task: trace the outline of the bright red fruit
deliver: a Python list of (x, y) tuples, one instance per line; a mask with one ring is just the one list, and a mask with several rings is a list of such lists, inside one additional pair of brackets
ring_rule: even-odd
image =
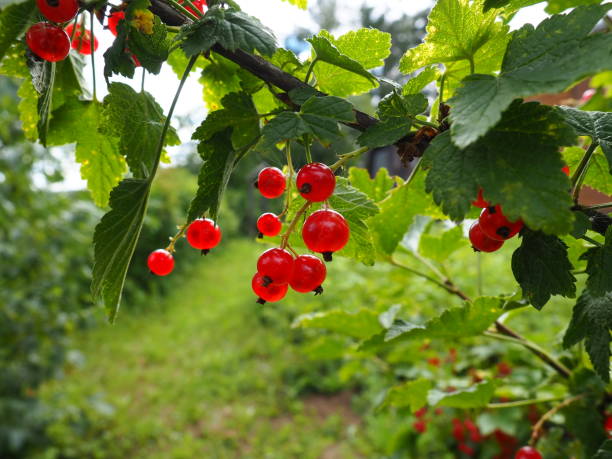
[(478, 426), (475, 424), (469, 419), (465, 419), (464, 424), (466, 428), (470, 433), (470, 437), (473, 442), (478, 443), (483, 440), (479, 430)]
[[(205, 6), (207, 6), (206, 0), (193, 0), (192, 2), (196, 7), (199, 11), (201, 14), (203, 11)], [(190, 6), (185, 6), (185, 10), (186, 9), (191, 13), (199, 17), (200, 15), (195, 12)], [(179, 4), (183, 5), (184, 1), (185, 0), (179, 0)]]
[(493, 239), (503, 241), (509, 239), (518, 234), (524, 225), (521, 219), (512, 222), (505, 217), (500, 206), (496, 205), (484, 209), (479, 218), (480, 226), (485, 235)]
[(569, 165), (568, 167), (567, 165), (562, 168), (562, 172), (564, 172), (569, 178), (570, 174), (570, 170)]
[(435, 367), (440, 367), (441, 362), (439, 358), (437, 357), (432, 357), (427, 360), (427, 362), (428, 364)]
[(427, 411), (427, 406), (425, 406), (421, 408), (414, 413), (415, 417), (421, 419), (419, 418), (423, 418), (426, 415)]
[(336, 178), (333, 172), (327, 165), (320, 163), (312, 163), (306, 165), (299, 170), (296, 180), (297, 187), (302, 197), (311, 202), (320, 202), (326, 200), (333, 194), (336, 183)]
[(123, 11), (116, 11), (112, 13), (111, 14), (108, 19), (107, 26), (108, 28), (114, 36), (117, 36), (118, 32), (117, 28), (120, 21), (125, 20), (125, 12)]
[(315, 292), (315, 294), (323, 294), (323, 289), (321, 285), (324, 281), (327, 273), (325, 264), (317, 257), (310, 255), (301, 255), (295, 259), (293, 267), (293, 273), (289, 283), (292, 289), (301, 293)]
[(473, 249), (477, 251), (486, 252), (494, 252), (501, 248), (505, 242), (489, 238), (482, 230), (481, 226), (478, 222), (474, 222), (470, 228), (469, 233), (469, 237), (472, 244)]
[[(91, 32), (88, 30), (82, 31), (81, 26), (77, 26), (76, 32), (72, 35), (74, 29), (72, 23), (65, 28), (66, 33), (70, 36), (73, 36), (71, 44), (72, 49), (76, 50), (80, 53), (86, 55), (90, 55), (92, 50), (91, 49)], [(96, 37), (94, 37), (94, 51), (98, 50), (98, 41)]]
[(173, 257), (171, 253), (164, 249), (159, 249), (149, 254), (147, 261), (147, 265), (151, 272), (159, 276), (165, 276), (169, 274), (173, 271), (175, 262)]
[(427, 423), (423, 420), (418, 420), (413, 423), (413, 427), (417, 432), (422, 434), (423, 433), (427, 430)]
[(459, 443), (458, 445), (458, 449), (467, 455), (470, 456), (474, 455), (475, 451), (473, 448), (468, 445), (464, 443)]
[(338, 212), (331, 210), (318, 210), (308, 217), (303, 227), (302, 236), (305, 243), (310, 250), (323, 254), (325, 261), (332, 261), (332, 253), (341, 250), (348, 242), (350, 235), (350, 229), (344, 217)]
[(258, 179), (255, 185), (263, 196), (267, 198), (275, 198), (281, 196), (284, 192), (286, 188), (286, 179), (283, 173), (280, 169), (273, 167), (268, 167), (263, 169), (259, 172)]
[(497, 363), (497, 371), (499, 376), (502, 377), (508, 376), (512, 373), (512, 369), (509, 363), (504, 361)]
[(257, 262), (257, 272), (262, 275), (264, 279), (264, 285), (275, 284), (287, 284), (290, 280), (293, 272), (294, 264), (294, 259), (291, 253), (284, 249), (280, 248), (272, 248), (262, 253)]
[(39, 10), (48, 20), (57, 23), (63, 23), (71, 20), (76, 16), (79, 7), (77, 0), (37, 0), (36, 3)]
[(604, 424), (605, 429), (608, 433), (612, 433), (612, 416), (607, 416), (605, 422), (605, 426)]
[(26, 42), (31, 51), (39, 57), (47, 61), (52, 62), (60, 61), (66, 58), (70, 50), (70, 38), (62, 28), (45, 22), (41, 22), (33, 25), (27, 31), (25, 36)]
[(524, 446), (518, 450), (515, 456), (515, 459), (542, 459), (542, 455), (534, 448), (529, 446)]
[(212, 220), (207, 218), (205, 219), (197, 219), (193, 221), (187, 229), (186, 236), (189, 244), (193, 247), (202, 251), (203, 254), (207, 254), (210, 250), (218, 245), (222, 237), (222, 233), (220, 227)]
[(277, 236), (280, 232), (282, 228), (282, 224), (278, 216), (272, 213), (264, 213), (258, 218), (257, 223), (257, 228), (259, 232), (259, 237), (267, 236), (272, 237)]
[(252, 288), (255, 294), (259, 297), (257, 301), (260, 304), (264, 304), (267, 302), (277, 302), (284, 298), (288, 290), (288, 284), (267, 284), (265, 279), (260, 273), (256, 273), (252, 280)]
[(476, 200), (472, 201), (472, 205), (479, 208), (485, 208), (489, 206), (489, 204), (483, 197), (483, 192), (482, 188), (479, 188), (479, 189)]
[(453, 436), (457, 442), (463, 442), (465, 439), (465, 429), (463, 424), (460, 419), (456, 418), (453, 418), (452, 421), (453, 426), (452, 433)]

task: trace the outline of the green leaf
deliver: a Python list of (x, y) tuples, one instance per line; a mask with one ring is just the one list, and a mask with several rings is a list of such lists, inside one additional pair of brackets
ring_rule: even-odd
[(461, 389), (451, 392), (445, 392), (434, 389), (430, 390), (428, 394), (428, 403), (432, 406), (445, 406), (455, 408), (464, 409), (485, 407), (493, 397), (495, 389), (495, 383), (492, 381), (483, 381), (465, 389)]
[(34, 0), (28, 0), (21, 3), (13, 4), (3, 8), (0, 12), (0, 62), (2, 60), (11, 46), (24, 31), (32, 19), (37, 9), (36, 9)]
[(405, 73), (410, 73), (424, 66), (439, 63), (446, 64), (461, 61), (477, 63), (481, 60), (482, 54), (491, 54), (490, 43), (495, 43), (494, 52), (499, 55), (504, 49), (508, 27), (496, 21), (496, 11), (483, 12), (482, 1), (456, 0), (439, 0), (429, 14), (427, 28), (427, 34), (422, 44), (407, 51), (400, 62), (400, 70)]
[(608, 162), (610, 175), (612, 172), (612, 113), (592, 111), (593, 112), (579, 110), (571, 107), (562, 107), (558, 108), (569, 125), (573, 127), (577, 134), (583, 136), (588, 136), (598, 143), (606, 156)]
[[(151, 172), (156, 159), (156, 152), (164, 123), (165, 117), (161, 108), (150, 94), (146, 92), (137, 92), (128, 85), (121, 83), (112, 83), (109, 87), (109, 93), (104, 99), (100, 128), (100, 132), (110, 138), (114, 137), (118, 139), (119, 153), (125, 156), (128, 165), (133, 175), (137, 178), (147, 178)], [(176, 145), (180, 143), (176, 131), (170, 126), (165, 141), (165, 145)]]
[(568, 258), (567, 247), (559, 238), (526, 229), (521, 233), (522, 241), (521, 245), (514, 253), (512, 257), (512, 270), (517, 281), (521, 286), (524, 295), (536, 309), (541, 309), (549, 300), (552, 295), (559, 295), (572, 298), (576, 295), (575, 277), (571, 274), (573, 267)]
[(514, 33), (507, 49), (499, 76), (476, 74), (466, 77), (454, 97), (450, 100), (453, 142), (460, 147), (466, 147), (481, 137), (500, 120), (503, 112), (514, 99), (544, 93), (553, 93), (562, 91), (575, 82), (599, 71), (609, 69), (612, 38), (611, 34), (589, 34), (594, 26), (610, 8), (612, 4), (577, 8), (567, 15), (557, 15), (544, 20), (535, 30), (531, 24), (527, 24)]
[(560, 146), (573, 144), (575, 138), (572, 131), (552, 108), (535, 103), (523, 103), (516, 101), (505, 111), (501, 120), (478, 142), (462, 150), (453, 144), (447, 131), (436, 137), (425, 152), (424, 160), (431, 168), (427, 178), (427, 192), (433, 192), (434, 201), (454, 220), (462, 220), (470, 209), (470, 203), (476, 197), (479, 186), (483, 188), (485, 197), (490, 202), (502, 205), (505, 215), (512, 220), (522, 218), (531, 229), (556, 234), (564, 234), (572, 230), (573, 215), (570, 209), (572, 204), (568, 191), (570, 184), (562, 170), (563, 164), (558, 150)]
[(406, 95), (413, 94), (417, 94), (421, 92), (428, 85), (439, 78), (441, 73), (438, 67), (433, 65), (424, 68), (421, 72), (412, 78), (406, 83), (402, 89), (402, 94)]
[[(582, 184), (608, 195), (612, 194), (612, 176), (609, 169), (609, 162), (604, 155), (600, 147), (593, 152), (584, 180)], [(579, 147), (568, 147), (563, 150), (563, 158), (571, 171), (576, 171), (586, 151)]]
[(612, 439), (608, 439), (599, 447), (596, 453), (593, 457), (592, 459), (611, 459), (612, 457)]
[(160, 72), (162, 65), (168, 58), (171, 44), (171, 40), (167, 38), (167, 32), (165, 24), (163, 24), (158, 16), (154, 16), (153, 29), (151, 34), (146, 34), (134, 27), (129, 27), (128, 39), (129, 43), (129, 51), (134, 54), (142, 66), (151, 73), (156, 74)]
[(412, 123), (411, 119), (401, 118), (391, 118), (378, 122), (370, 127), (358, 137), (357, 141), (361, 146), (365, 146), (372, 149), (392, 145), (404, 137), (409, 134)]
[(387, 169), (383, 168), (378, 169), (375, 177), (371, 178), (367, 169), (363, 168), (351, 167), (349, 170), (349, 181), (351, 185), (367, 195), (373, 202), (378, 202), (384, 199), (395, 184), (395, 180), (388, 173)]
[(193, 135), (195, 139), (201, 140), (198, 149), (204, 162), (201, 168), (198, 178), (198, 190), (190, 206), (188, 214), (188, 223), (201, 216), (208, 211), (212, 219), (216, 221), (221, 200), (236, 162), (236, 152), (232, 146), (230, 129), (218, 132), (205, 140), (196, 137), (198, 131)]
[(414, 118), (418, 115), (426, 111), (428, 107), (428, 102), (423, 94), (416, 94), (402, 95), (396, 91), (393, 91), (381, 100), (378, 107), (378, 115), (383, 120), (397, 117), (404, 118)]
[(305, 314), (298, 316), (292, 324), (292, 328), (317, 328), (322, 329), (352, 337), (362, 339), (367, 338), (379, 332), (382, 328), (378, 321), (378, 314), (370, 309), (361, 309), (355, 313), (351, 313), (338, 309), (334, 309), (328, 311)]
[(599, 0), (547, 0), (548, 4), (544, 11), (550, 14), (556, 14), (561, 12), (569, 8), (580, 6), (589, 5), (596, 5), (602, 2)]
[(96, 227), (94, 235), (94, 263), (91, 288), (94, 301), (102, 300), (105, 306), (110, 323), (114, 322), (118, 312), (121, 295), (127, 271), (140, 233), (146, 210), (150, 188), (150, 181), (137, 179), (125, 179), (111, 192), (110, 201), (111, 210), (107, 213)]
[(572, 403), (561, 411), (564, 416), (566, 428), (580, 443), (584, 449), (585, 457), (591, 458), (597, 451), (600, 446), (607, 438), (607, 433), (604, 429), (604, 419), (601, 414), (599, 407), (601, 399), (589, 396)]
[(134, 75), (135, 71), (135, 63), (130, 54), (126, 51), (128, 39), (128, 35), (131, 27), (127, 21), (119, 21), (117, 28), (117, 35), (111, 46), (105, 51), (103, 55), (105, 62), (104, 71), (104, 75), (107, 80), (115, 74), (119, 74), (131, 79)]
[(426, 258), (442, 263), (446, 261), (454, 252), (469, 245), (463, 234), (463, 230), (461, 226), (456, 226), (453, 228), (444, 232), (440, 235), (424, 234), (420, 238), (418, 250), (420, 254)]
[(604, 246), (598, 247), (594, 247), (588, 250), (581, 258), (588, 261), (586, 271), (589, 276), (587, 280), (587, 286), (591, 294), (595, 296), (602, 296), (612, 291), (612, 226), (607, 229)]
[(432, 381), (423, 378), (408, 381), (400, 385), (390, 388), (386, 395), (381, 407), (390, 406), (402, 408), (405, 407), (410, 407), (410, 410), (414, 413), (427, 404), (427, 395), (432, 386)]

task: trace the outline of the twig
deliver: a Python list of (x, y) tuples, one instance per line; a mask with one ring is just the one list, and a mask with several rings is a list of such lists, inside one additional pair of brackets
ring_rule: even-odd
[(542, 429), (545, 422), (557, 413), (557, 412), (575, 402), (583, 398), (586, 395), (582, 394), (567, 399), (561, 403), (554, 407), (543, 415), (533, 427), (531, 437), (529, 441), (529, 446), (535, 446), (539, 438)]
[(577, 203), (579, 198), (580, 190), (588, 169), (589, 164), (592, 158), (593, 153), (599, 144), (595, 141), (593, 141), (586, 151), (582, 159), (575, 172), (571, 177), (572, 191), (572, 196), (575, 203)]
[(550, 398), (534, 399), (520, 400), (511, 402), (495, 403), (486, 404), (486, 408), (491, 409), (501, 409), (517, 407), (528, 406), (542, 403), (546, 403), (563, 399), (563, 397), (548, 397)]

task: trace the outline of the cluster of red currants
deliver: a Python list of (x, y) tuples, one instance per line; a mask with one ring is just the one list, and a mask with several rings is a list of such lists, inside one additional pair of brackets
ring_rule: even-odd
[(25, 37), (27, 45), (34, 54), (43, 59), (50, 62), (56, 62), (65, 59), (68, 55), (71, 46), (70, 37), (60, 24), (70, 21), (76, 17), (79, 7), (77, 0), (37, 0), (36, 3), (39, 10), (42, 14), (49, 22), (40, 22), (32, 25), (26, 33)]
[[(294, 290), (301, 293), (313, 292), (320, 295), (323, 290), (321, 285), (326, 277), (326, 266), (320, 259), (311, 255), (294, 255), (286, 249), (289, 233), (282, 237), (281, 247), (269, 249), (258, 258), (257, 271), (252, 280), (252, 289), (259, 298), (259, 303), (280, 301), (286, 295), (289, 286)], [(343, 216), (336, 211), (326, 208), (313, 212), (306, 220), (302, 229), (302, 237), (307, 247), (314, 252), (321, 253), (326, 261), (331, 261), (333, 253), (343, 248), (348, 242), (350, 235), (349, 227)], [(310, 163), (299, 169), (296, 180), (297, 191), (309, 203), (324, 202), (334, 193), (336, 178), (332, 170), (323, 163)], [(263, 196), (271, 199), (283, 195), (287, 186), (287, 180), (280, 168), (268, 167), (261, 170), (255, 185)], [(279, 235), (282, 229), (281, 217), (272, 213), (265, 213), (256, 221), (260, 237), (266, 236), (273, 237)]]

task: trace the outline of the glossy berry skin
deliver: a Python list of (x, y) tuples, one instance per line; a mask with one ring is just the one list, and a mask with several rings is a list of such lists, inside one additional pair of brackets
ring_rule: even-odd
[(291, 278), (293, 271), (294, 263), (294, 259), (291, 253), (284, 249), (280, 248), (272, 248), (262, 253), (257, 262), (257, 270), (264, 278), (264, 284), (287, 284)]
[(259, 232), (259, 237), (267, 236), (272, 237), (276, 236), (280, 233), (282, 228), (282, 224), (279, 218), (276, 214), (272, 213), (264, 213), (258, 218), (257, 223), (257, 228)]
[(297, 174), (296, 183), (298, 190), (303, 198), (311, 202), (321, 202), (326, 200), (333, 194), (336, 183), (336, 178), (333, 172), (327, 165), (320, 163), (310, 163), (301, 168)]
[(504, 242), (502, 241), (489, 238), (482, 230), (481, 226), (478, 222), (474, 222), (474, 224), (470, 227), (469, 234), (470, 241), (474, 250), (482, 252), (494, 252), (498, 250), (502, 247)]
[(255, 185), (263, 196), (270, 199), (278, 197), (282, 195), (286, 188), (286, 179), (283, 173), (280, 169), (273, 167), (268, 167), (261, 170), (258, 176), (258, 179)]
[(610, 433), (612, 432), (612, 416), (607, 416), (605, 422), (604, 427), (607, 432)]
[[(77, 25), (77, 29), (74, 35), (71, 44), (72, 49), (76, 50), (80, 53), (84, 55), (90, 55), (92, 50), (91, 49), (91, 34), (89, 30), (82, 31), (81, 27)], [(72, 36), (73, 29), (73, 25), (71, 24), (65, 28), (66, 33), (70, 36)], [(96, 37), (94, 37), (94, 51), (98, 50), (98, 41)]]
[(569, 178), (570, 174), (570, 170), (569, 165), (568, 167), (567, 165), (562, 168), (562, 172), (568, 176)]
[(481, 187), (478, 192), (477, 197), (473, 202), (472, 200), (472, 205), (479, 208), (485, 208), (489, 206), (489, 204), (483, 197), (483, 191)]
[(285, 296), (288, 290), (288, 284), (267, 284), (265, 278), (260, 273), (256, 273), (252, 280), (252, 286), (253, 292), (260, 298), (256, 301), (260, 304), (264, 304), (267, 302), (276, 302), (282, 300)]
[(117, 36), (118, 32), (117, 28), (120, 21), (125, 20), (125, 12), (123, 11), (116, 11), (112, 13), (111, 14), (108, 19), (107, 26), (108, 28), (114, 36)]
[(293, 274), (289, 283), (292, 289), (301, 293), (315, 292), (315, 294), (322, 294), (323, 290), (321, 286), (325, 279), (327, 272), (325, 264), (317, 257), (310, 255), (301, 255), (295, 259), (294, 263)]
[(518, 450), (515, 456), (515, 459), (542, 459), (542, 455), (534, 448), (529, 446), (524, 446)]
[(63, 23), (71, 20), (76, 16), (79, 7), (77, 0), (37, 0), (36, 3), (39, 10), (49, 21), (57, 23)]
[[(203, 11), (205, 6), (207, 6), (206, 0), (193, 0), (192, 2), (196, 7), (199, 11), (201, 14)], [(191, 7), (187, 5), (183, 5), (184, 1), (185, 0), (179, 0), (178, 3), (184, 6), (186, 10), (198, 17), (200, 16), (199, 14), (194, 11)]]
[(505, 217), (500, 206), (491, 206), (483, 210), (479, 218), (479, 221), (482, 231), (490, 238), (503, 241), (509, 239), (518, 234), (524, 225), (521, 219), (512, 222)]
[(48, 23), (41, 22), (33, 25), (27, 31), (25, 36), (26, 42), (31, 51), (39, 57), (50, 62), (57, 62), (66, 58), (70, 50), (70, 38), (62, 28)]
[(164, 249), (158, 249), (150, 254), (147, 260), (148, 267), (152, 273), (161, 276), (165, 276), (169, 274), (173, 271), (175, 262), (173, 257), (171, 253)]
[(210, 250), (218, 245), (222, 238), (222, 233), (220, 227), (212, 220), (207, 218), (205, 219), (197, 219), (193, 221), (187, 229), (186, 236), (189, 244), (196, 249), (202, 250), (204, 255), (210, 251)]
[(350, 235), (350, 229), (344, 217), (338, 212), (331, 210), (318, 210), (308, 217), (302, 229), (302, 236), (305, 243), (310, 250), (323, 254), (325, 261), (332, 261), (332, 253), (341, 250), (348, 242)]

